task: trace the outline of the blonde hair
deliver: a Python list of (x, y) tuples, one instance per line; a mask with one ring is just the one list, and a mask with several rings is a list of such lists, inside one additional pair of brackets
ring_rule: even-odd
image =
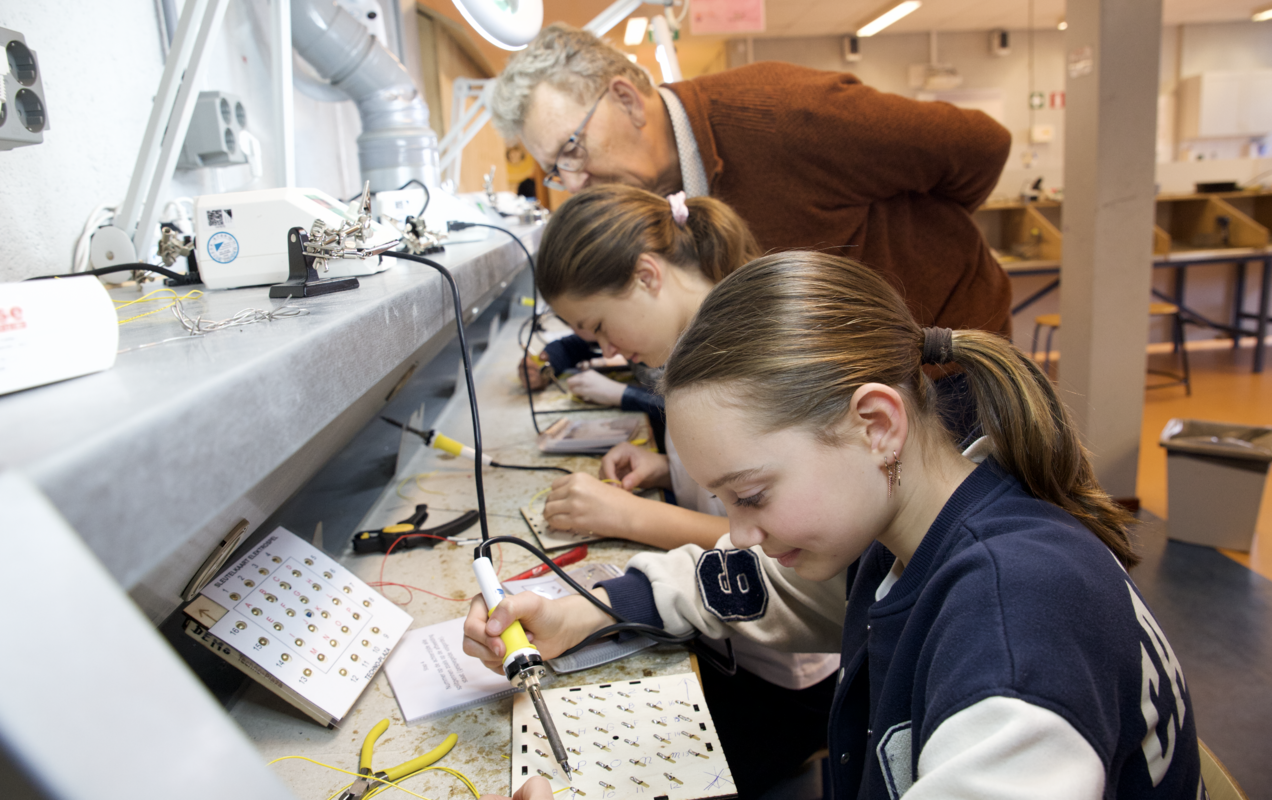
[[(791, 252), (763, 257), (741, 268), (711, 291), (666, 363), (661, 389), (668, 394), (697, 385), (724, 387), (740, 407), (760, 409), (767, 431), (803, 425), (825, 440), (833, 441), (830, 431), (848, 412), (854, 392), (864, 383), (877, 382), (897, 388), (920, 427), (941, 425), (932, 384), (921, 369), (920, 356), (925, 336), (896, 291), (875, 272), (854, 261), (819, 253)], [(1137, 563), (1126, 530), (1134, 517), (1111, 500), (1097, 482), (1088, 454), (1078, 437), (1068, 411), (1034, 361), (1001, 336), (978, 330), (953, 331), (951, 356), (967, 376), (981, 426), (994, 445), (994, 458), (1034, 496), (1063, 508), (1098, 536), (1127, 568)]]
[(523, 128), (531, 94), (538, 84), (545, 82), (583, 104), (594, 103), (613, 77), (627, 77), (642, 94), (652, 94), (653, 85), (644, 69), (628, 60), (625, 54), (589, 32), (561, 23), (554, 23), (544, 28), (528, 46), (512, 55), (493, 88), (489, 106), (495, 128), (507, 140), (517, 140)]
[(608, 184), (589, 188), (570, 198), (551, 216), (539, 247), (536, 280), (539, 291), (549, 300), (566, 295), (586, 297), (601, 293), (618, 293), (630, 286), (639, 256), (649, 252), (682, 269), (696, 269), (713, 284), (759, 254), (759, 249), (747, 226), (730, 206), (709, 196), (686, 200), (689, 214), (683, 228), (674, 221), (668, 199), (642, 189), (618, 184)]

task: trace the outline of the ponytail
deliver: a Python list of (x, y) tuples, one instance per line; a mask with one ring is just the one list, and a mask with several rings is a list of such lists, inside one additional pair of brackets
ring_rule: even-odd
[(795, 251), (758, 258), (721, 282), (706, 299), (666, 363), (662, 386), (665, 395), (694, 385), (727, 383), (742, 407), (762, 409), (765, 430), (805, 427), (833, 443), (832, 432), (850, 408), (853, 395), (862, 384), (876, 382), (897, 388), (920, 429), (941, 426), (931, 382), (923, 373), (922, 362), (958, 364), (967, 375), (983, 430), (994, 444), (996, 461), (1032, 495), (1064, 509), (1094, 533), (1128, 569), (1137, 562), (1125, 530), (1134, 518), (1110, 499), (1097, 483), (1088, 453), (1078, 439), (1070, 417), (1051, 384), (1035, 363), (1007, 340), (980, 330), (920, 329), (897, 292), (879, 274), (855, 262), (822, 253)]
[(705, 277), (713, 284), (718, 283), (739, 267), (760, 255), (758, 246), (745, 222), (727, 204), (707, 196), (687, 199), (689, 213), (685, 226), (692, 238), (698, 267)]
[(1129, 512), (1115, 503), (1099, 485), (1087, 450), (1080, 440), (1069, 412), (1056, 393), (1051, 382), (1034, 361), (1008, 341), (994, 334), (977, 330), (960, 330), (953, 333), (952, 361), (963, 369), (975, 400), (979, 422), (994, 446), (994, 459), (1032, 495), (1062, 508), (1097, 535), (1127, 569), (1139, 562), (1125, 529), (1135, 520)]
[(611, 184), (589, 188), (567, 200), (550, 218), (539, 249), (536, 280), (539, 291), (549, 300), (566, 295), (580, 297), (624, 291), (631, 283), (638, 258), (645, 253), (655, 254), (681, 269), (698, 270), (714, 284), (759, 253), (758, 246), (745, 223), (727, 204), (707, 196), (684, 201), (689, 213), (682, 226), (675, 221), (668, 199), (635, 187)]

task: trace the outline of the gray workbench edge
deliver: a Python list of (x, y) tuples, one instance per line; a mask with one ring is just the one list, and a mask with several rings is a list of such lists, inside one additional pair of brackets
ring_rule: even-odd
[[(310, 315), (216, 332), (193, 341), (178, 341), (121, 353), (112, 370), (0, 398), (0, 467), (20, 470), (47, 495), (114, 577), (152, 619), (158, 620), (176, 608), (179, 593), (206, 555), (241, 518), (254, 529), (300, 487), (382, 407), (393, 388), (455, 336), (451, 296), (439, 273), (424, 265), (399, 262), (384, 272), (363, 278), (355, 291), (290, 301), (310, 309)], [(493, 231), (475, 243), (449, 245), (436, 259), (455, 275), (468, 320), (498, 296), (525, 263), (524, 253), (508, 237)], [(283, 302), (269, 299), (265, 286), (224, 291), (207, 290), (187, 307), (212, 319), (225, 319), (244, 308), (275, 308)], [(121, 350), (183, 333), (166, 312), (121, 327)], [(515, 229), (532, 252), (537, 247), (542, 226)]]

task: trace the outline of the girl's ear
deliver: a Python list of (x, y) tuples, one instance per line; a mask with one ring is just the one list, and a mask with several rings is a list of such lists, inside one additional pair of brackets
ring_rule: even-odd
[(867, 383), (858, 388), (854, 394), (848, 417), (859, 427), (860, 435), (872, 452), (879, 453), (886, 460), (890, 460), (893, 453), (901, 454), (908, 435), (908, 417), (903, 399), (897, 391), (891, 387), (881, 383)]
[(650, 253), (643, 253), (638, 259), (633, 274), (633, 286), (642, 288), (656, 298), (661, 292), (666, 278), (666, 265)]

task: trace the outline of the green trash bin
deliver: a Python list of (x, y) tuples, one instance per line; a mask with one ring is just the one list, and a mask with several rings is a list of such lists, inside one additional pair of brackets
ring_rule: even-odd
[(1160, 443), (1167, 451), (1168, 503), (1167, 533), (1169, 538), (1190, 543), (1249, 552), (1254, 537), (1261, 499), (1272, 454), (1272, 428), (1186, 419), (1171, 419), (1162, 431)]

